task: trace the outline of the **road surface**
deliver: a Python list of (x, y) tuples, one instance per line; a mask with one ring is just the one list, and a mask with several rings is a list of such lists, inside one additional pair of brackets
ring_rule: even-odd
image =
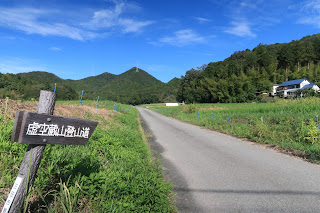
[(264, 212), (288, 212), (293, 213), (320, 212), (320, 166), (309, 163), (301, 160), (275, 151), (257, 144), (205, 129), (164, 116), (148, 109), (138, 108), (143, 125), (152, 135), (150, 143), (153, 150), (159, 154), (165, 171), (169, 179), (174, 185), (174, 191), (176, 195), (176, 204), (180, 212), (231, 212), (242, 213), (251, 212), (255, 213)]

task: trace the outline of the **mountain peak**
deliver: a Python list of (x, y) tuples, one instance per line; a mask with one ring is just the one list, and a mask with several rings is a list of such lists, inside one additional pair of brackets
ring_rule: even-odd
[(62, 82), (64, 80), (54, 74), (48, 72), (42, 71), (31, 71), (33, 72), (22, 73), (18, 73), (17, 75), (24, 78), (27, 78), (41, 82), (45, 82), (54, 83)]
[[(54, 83), (58, 83), (56, 88), (60, 91), (59, 97), (62, 97), (61, 92), (64, 91), (70, 91), (64, 95), (63, 99), (73, 99), (83, 91), (84, 91), (84, 99), (96, 99), (98, 95), (101, 99), (119, 101), (117, 102), (135, 104), (160, 102), (167, 99), (174, 100), (174, 96), (172, 96), (172, 92), (176, 86), (173, 82), (170, 86), (162, 82), (151, 75), (147, 72), (137, 67), (132, 67), (132, 68), (118, 75), (113, 74), (106, 72), (96, 76), (92, 76), (78, 80), (62, 79), (51, 73), (37, 71), (26, 73), (20, 73), (21, 77), (44, 83), (50, 83), (46, 85), (54, 86)], [(69, 94), (73, 94), (72, 98)]]
[(151, 75), (147, 72), (139, 68), (137, 70), (137, 67), (134, 67), (130, 69), (123, 73), (118, 76), (121, 79), (129, 80), (132, 82), (134, 82), (144, 86), (151, 86), (159, 84), (160, 84), (164, 83), (162, 82)]

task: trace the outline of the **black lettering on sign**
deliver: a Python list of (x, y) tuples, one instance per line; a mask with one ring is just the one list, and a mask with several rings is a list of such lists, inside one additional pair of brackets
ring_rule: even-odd
[(18, 111), (17, 110), (14, 127), (12, 135), (12, 141), (17, 142), (24, 144), (64, 144), (81, 145), (86, 144), (97, 126), (98, 122), (82, 119), (64, 117), (60, 116), (46, 115), (28, 112)]

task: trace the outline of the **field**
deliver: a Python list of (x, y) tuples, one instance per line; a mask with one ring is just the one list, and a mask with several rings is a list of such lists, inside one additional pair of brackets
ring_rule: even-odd
[[(105, 102), (100, 103), (98, 109), (95, 108), (96, 102), (84, 101), (80, 108), (76, 102), (57, 102), (54, 115), (82, 118), (99, 121), (99, 125), (90, 139), (87, 145), (82, 146), (62, 145), (47, 145), (34, 184), (27, 197), (24, 207), (24, 212), (175, 212), (176, 208), (173, 203), (172, 185), (165, 180), (161, 172), (161, 167), (157, 161), (152, 158), (151, 154), (138, 119), (138, 113), (136, 109), (130, 106), (117, 104), (118, 113), (113, 108), (116, 103), (109, 101), (105, 111)], [(0, 100), (0, 209), (1, 209), (16, 177), (27, 146), (10, 141), (15, 110), (21, 110), (35, 112), (37, 102), (16, 102), (8, 100)]]
[(316, 118), (320, 112), (320, 98), (308, 98), (304, 99), (289, 100), (279, 99), (271, 103), (211, 104), (195, 104), (183, 105), (176, 107), (165, 107), (164, 104), (146, 105), (147, 107), (165, 115), (170, 116), (183, 121), (199, 125), (204, 127), (251, 140), (257, 142), (262, 143), (279, 150), (305, 159), (309, 161), (316, 162), (320, 162), (320, 136)]

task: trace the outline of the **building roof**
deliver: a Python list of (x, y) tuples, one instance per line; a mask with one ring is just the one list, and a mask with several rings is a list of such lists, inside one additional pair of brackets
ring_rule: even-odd
[(316, 86), (316, 83), (312, 83), (312, 84), (305, 85), (305, 86), (300, 89), (312, 88), (315, 84)]
[(286, 81), (280, 85), (280, 87), (283, 86), (293, 85), (302, 83), (304, 80), (308, 80), (305, 78), (301, 79), (294, 80)]

